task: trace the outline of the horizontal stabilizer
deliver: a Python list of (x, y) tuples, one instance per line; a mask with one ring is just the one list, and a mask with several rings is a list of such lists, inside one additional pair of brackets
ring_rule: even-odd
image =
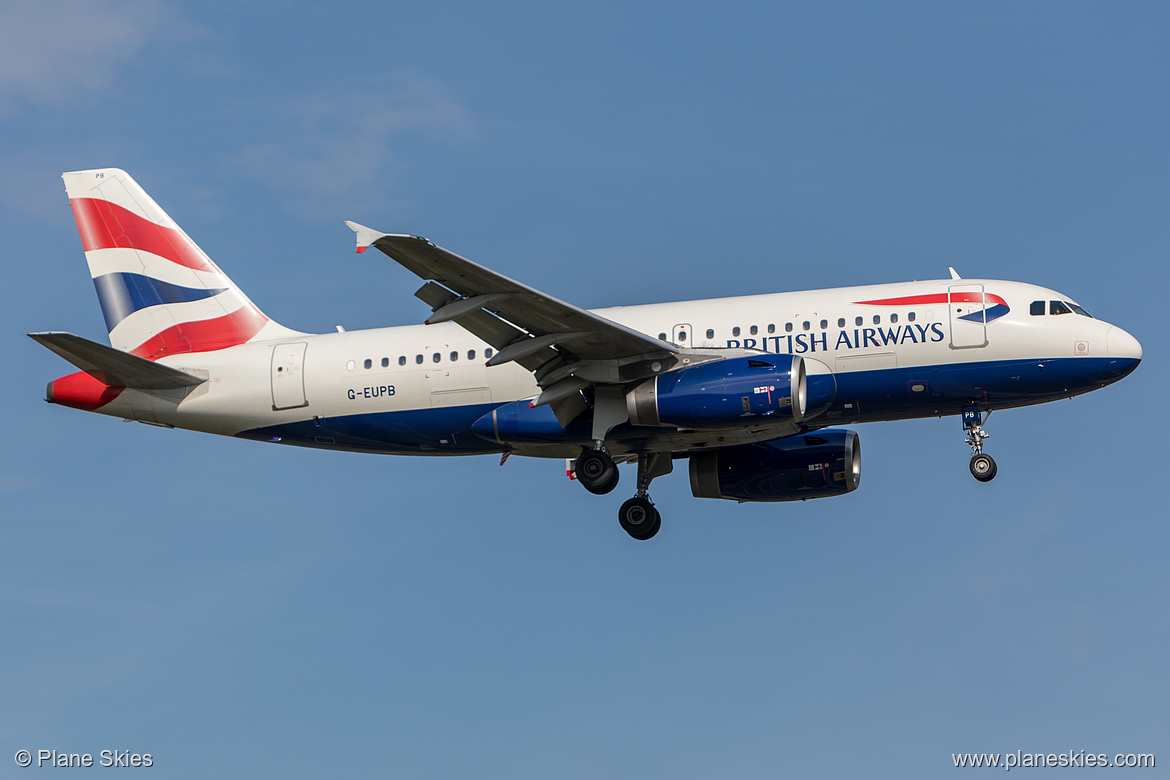
[(27, 334), (32, 338), (99, 381), (107, 385), (143, 389), (176, 389), (201, 384), (205, 379), (66, 332), (42, 332)]

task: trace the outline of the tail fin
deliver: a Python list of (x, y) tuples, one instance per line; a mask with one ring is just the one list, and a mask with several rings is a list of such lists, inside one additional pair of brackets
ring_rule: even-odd
[(267, 318), (127, 173), (116, 168), (64, 173), (63, 177), (113, 347), (150, 360), (176, 354), (217, 350), (259, 339), (278, 338), (293, 333)]

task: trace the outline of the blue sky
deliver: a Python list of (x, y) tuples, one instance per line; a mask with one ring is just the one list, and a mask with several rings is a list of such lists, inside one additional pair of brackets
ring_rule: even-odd
[[(7, 272), (0, 317), (9, 423), (0, 456), (0, 777), (30, 775), (9, 762), (17, 749), (149, 751), (160, 776), (638, 777), (935, 777), (952, 771), (952, 752), (1151, 752), (1168, 764), (1167, 586), (1162, 432), (1143, 410), (1163, 406), (1170, 158), (1167, 151), (1170, 11), (1162, 4), (696, 3), (346, 3), (9, 0), (0, 9), (0, 218)], [(22, 334), (56, 328), (100, 339), (104, 330), (59, 173), (107, 165), (129, 171), (271, 317), (303, 331), (418, 323), (427, 316), (411, 276), (378, 254), (356, 255), (344, 219), (421, 236), (579, 305), (597, 306), (940, 277), (951, 264), (966, 276), (1025, 280), (1057, 288), (1143, 341), (1145, 361), (1125, 382), (1072, 401), (994, 414), (988, 428), (1000, 475), (986, 486), (972, 480), (957, 418), (862, 426), (863, 486), (850, 496), (795, 505), (739, 505), (690, 498), (684, 468), (653, 485), (665, 528), (649, 545), (629, 541), (613, 517), (633, 478), (598, 498), (564, 479), (562, 461), (426, 460), (305, 451), (135, 425), (42, 403), (44, 383), (72, 369)]]

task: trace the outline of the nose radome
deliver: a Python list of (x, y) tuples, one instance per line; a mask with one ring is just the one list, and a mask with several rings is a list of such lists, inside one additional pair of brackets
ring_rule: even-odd
[(1142, 348), (1139, 342), (1129, 333), (1118, 327), (1113, 326), (1108, 329), (1106, 335), (1107, 351), (1109, 356), (1115, 358), (1127, 358), (1140, 361), (1143, 355)]

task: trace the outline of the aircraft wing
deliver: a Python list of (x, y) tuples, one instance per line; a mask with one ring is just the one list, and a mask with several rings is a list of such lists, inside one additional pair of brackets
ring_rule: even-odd
[(428, 323), (454, 321), (499, 350), (488, 363), (496, 365), (514, 360), (534, 372), (543, 392), (536, 404), (548, 403), (577, 394), (588, 385), (624, 383), (655, 374), (674, 365), (679, 348), (543, 293), (439, 247), (422, 237), (379, 233), (352, 222), (345, 223), (357, 234), (358, 253), (372, 245), (427, 282), (415, 295), (433, 307)]

